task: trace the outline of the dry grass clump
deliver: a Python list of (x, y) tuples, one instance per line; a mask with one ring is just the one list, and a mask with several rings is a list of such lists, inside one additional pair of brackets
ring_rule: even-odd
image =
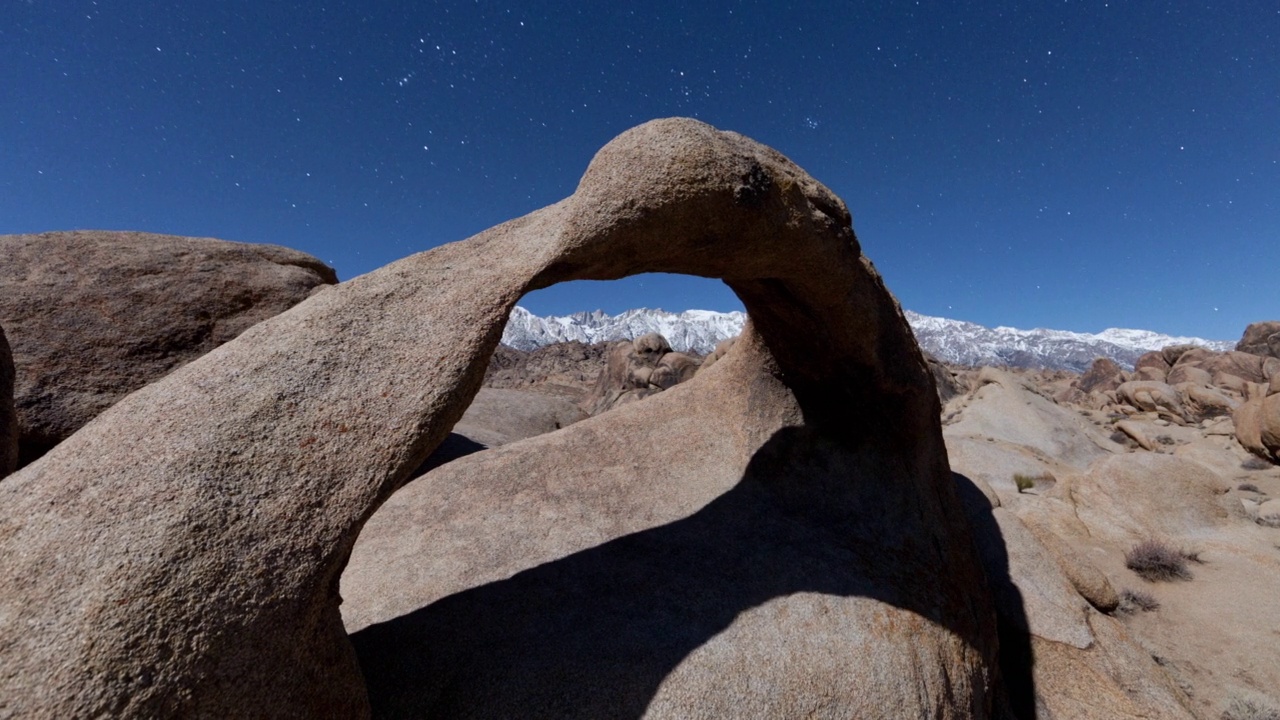
[(1032, 475), (1020, 473), (1014, 473), (1013, 479), (1018, 492), (1021, 493), (1033, 488), (1038, 484), (1043, 483), (1051, 483), (1056, 482), (1056, 478), (1049, 472), (1044, 472), (1037, 475)]
[(1155, 437), (1156, 442), (1163, 445), (1173, 445), (1177, 443), (1170, 435), (1162, 434)]
[(1187, 566), (1187, 562), (1201, 562), (1198, 551), (1178, 550), (1155, 540), (1146, 540), (1133, 547), (1125, 556), (1126, 566), (1144, 579), (1153, 582), (1159, 581), (1188, 580), (1193, 577)]
[(1237, 697), (1233, 697), (1228, 703), (1221, 716), (1222, 720), (1280, 720), (1280, 710), (1266, 702), (1258, 699)]
[(1156, 598), (1150, 594), (1143, 591), (1137, 591), (1125, 588), (1120, 594), (1120, 602), (1116, 612), (1123, 614), (1130, 614), (1153, 611), (1159, 608), (1160, 604)]

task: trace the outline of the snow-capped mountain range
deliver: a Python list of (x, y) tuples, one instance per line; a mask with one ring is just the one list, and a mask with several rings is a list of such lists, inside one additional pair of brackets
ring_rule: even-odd
[[(1095, 334), (1045, 329), (1024, 330), (1008, 327), (990, 328), (973, 323), (905, 312), (922, 348), (945, 362), (962, 365), (1004, 365), (1017, 367), (1085, 370), (1097, 357), (1109, 357), (1128, 369), (1142, 353), (1176, 344), (1196, 344), (1218, 351), (1234, 349), (1234, 342), (1171, 336), (1143, 330), (1111, 328)], [(634, 309), (612, 316), (599, 311), (577, 313), (567, 316), (539, 317), (521, 307), (514, 308), (503, 334), (502, 343), (518, 349), (529, 350), (558, 342), (577, 341), (588, 343), (633, 339), (648, 332), (660, 332), (677, 351), (708, 354), (719, 341), (740, 334), (746, 319), (745, 313), (690, 310), (677, 314), (660, 310)]]

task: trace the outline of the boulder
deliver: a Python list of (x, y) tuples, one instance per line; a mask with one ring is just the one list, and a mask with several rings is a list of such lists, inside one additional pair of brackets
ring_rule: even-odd
[[(123, 399), (33, 464), (0, 482), (0, 645), (5, 651), (0, 696), (14, 716), (369, 716), (371, 709), (425, 716), (700, 716), (990, 717), (1000, 710), (995, 615), (944, 454), (938, 403), (926, 364), (902, 312), (859, 247), (844, 203), (784, 157), (748, 139), (692, 120), (671, 118), (629, 130), (597, 153), (572, 197), (463, 241), (415, 255), (321, 293)], [(650, 401), (447, 464), (418, 480), (441, 494), (428, 503), (481, 529), (424, 554), (425, 574), (453, 575), (458, 591), (394, 624), (374, 626), (352, 646), (340, 616), (339, 580), (362, 526), (446, 436), (477, 392), (510, 310), (525, 292), (571, 279), (612, 279), (642, 272), (681, 272), (726, 279), (752, 318), (738, 345), (713, 370)], [(434, 472), (500, 460), (499, 475), (457, 475), (464, 487), (432, 486)], [(472, 556), (505, 574), (468, 584)], [(475, 555), (449, 555), (471, 541), (484, 547)]]
[(1235, 409), (1240, 405), (1240, 401), (1228, 396), (1217, 389), (1200, 384), (1188, 382), (1176, 385), (1174, 389), (1178, 392), (1181, 404), (1187, 414), (1189, 420), (1198, 422), (1213, 418), (1231, 415)]
[(1213, 382), (1213, 375), (1197, 364), (1180, 364), (1172, 368), (1164, 380), (1165, 384), (1172, 386), (1187, 383), (1199, 385), (1207, 385)]
[(1203, 349), (1200, 346), (1192, 344), (1180, 344), (1182, 345), (1167, 346), (1159, 351), (1164, 362), (1167, 366), (1171, 367), (1179, 361), (1183, 355), (1190, 351)]
[(1152, 381), (1164, 383), (1167, 377), (1167, 371), (1153, 366), (1146, 366), (1135, 369), (1131, 376), (1131, 380), (1142, 381)]
[(1261, 356), (1280, 358), (1280, 321), (1265, 321), (1250, 324), (1245, 330), (1240, 341), (1237, 343), (1236, 350)]
[(1096, 391), (1116, 390), (1126, 379), (1123, 369), (1111, 359), (1103, 357), (1095, 359), (1089, 368), (1073, 385), (1086, 394)]
[(299, 303), (321, 287), (338, 282), (333, 270), (314, 257), (282, 247), (132, 232), (76, 231), (0, 237), (0, 321), (8, 333), (17, 373), (15, 395), (20, 431), (20, 466), (33, 461), (121, 398), (242, 333), (246, 329)]
[(1171, 363), (1166, 360), (1162, 351), (1150, 351), (1140, 356), (1134, 363), (1134, 371), (1135, 375), (1147, 368), (1151, 368), (1146, 374), (1152, 377), (1134, 378), (1137, 379), (1149, 379), (1153, 380), (1164, 381), (1164, 377), (1171, 368)]
[(1272, 394), (1264, 397), (1256, 397), (1243, 403), (1234, 411), (1233, 418), (1237, 439), (1242, 446), (1251, 453), (1270, 461), (1280, 463), (1280, 394)]
[(1197, 361), (1196, 365), (1214, 377), (1224, 375), (1238, 377), (1246, 382), (1265, 383), (1267, 378), (1264, 368), (1265, 358), (1253, 354), (1235, 351), (1214, 354), (1201, 360)]
[(1119, 401), (1139, 411), (1158, 413), (1162, 418), (1185, 424), (1189, 416), (1182, 406), (1179, 394), (1174, 388), (1164, 383), (1148, 381), (1131, 381), (1123, 384), (1116, 390)]
[(1131, 420), (1121, 420), (1115, 423), (1115, 428), (1134, 441), (1140, 448), (1150, 451), (1154, 450), (1155, 446), (1142, 428), (1140, 424)]
[(700, 364), (697, 359), (684, 353), (676, 352), (668, 352), (661, 357), (649, 379), (649, 384), (665, 390), (692, 379), (697, 372)]
[(0, 327), (0, 480), (16, 469), (18, 457), (18, 425), (14, 402), (14, 388), (15, 370), (9, 345), (3, 327)]

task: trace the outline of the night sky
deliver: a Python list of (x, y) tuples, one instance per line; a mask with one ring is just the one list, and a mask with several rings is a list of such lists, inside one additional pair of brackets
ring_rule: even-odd
[[(846, 199), (863, 247), (907, 309), (991, 325), (1096, 331), (1117, 325), (1219, 339), (1237, 339), (1247, 322), (1280, 318), (1280, 7), (1274, 0), (1219, 2), (969, 2), (696, 3), (324, 2), (0, 0), (0, 234), (84, 228), (137, 230), (287, 245), (319, 256), (347, 279), (415, 252), (457, 240), (570, 195), (595, 150), (623, 130), (652, 118), (684, 115), (745, 134), (779, 149)], [(645, 276), (612, 283), (575, 283), (536, 293), (521, 303), (539, 314), (636, 307), (740, 309), (733, 295), (715, 280)]]

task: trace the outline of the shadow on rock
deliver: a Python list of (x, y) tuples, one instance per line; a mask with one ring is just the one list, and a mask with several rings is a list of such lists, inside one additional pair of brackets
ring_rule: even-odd
[(1033, 720), (1038, 717), (1035, 685), (1033, 677), (1034, 659), (1028, 620), (1022, 596), (1010, 573), (1009, 553), (1001, 530), (992, 512), (991, 502), (969, 477), (953, 472), (956, 489), (970, 523), (979, 554), (996, 607), (1000, 650), (1000, 670), (1010, 710), (1019, 720)]
[[(848, 448), (811, 427), (780, 429), (753, 457), (740, 483), (686, 519), (625, 536), (495, 582), (449, 596), (414, 612), (352, 634), (376, 716), (641, 718), (659, 691), (691, 657), (755, 609), (784, 597), (789, 602), (744, 625), (751, 641), (722, 644), (695, 689), (716, 686), (704, 676), (716, 673), (745, 673), (766, 684), (795, 642), (830, 643), (830, 653), (809, 653), (797, 669), (816, 678), (839, 677), (859, 690), (858, 666), (867, 653), (901, 654), (903, 683), (918, 682), (939, 663), (910, 643), (891, 647), (881, 639), (886, 634), (955, 635), (959, 652), (988, 653), (992, 640), (981, 636), (986, 595), (939, 587), (976, 581), (943, 570), (957, 551), (938, 542), (946, 531), (923, 522), (917, 499), (901, 491), (899, 473), (869, 446)], [(984, 708), (956, 708), (961, 715), (986, 716)], [(958, 686), (980, 680), (950, 677), (943, 680)], [(797, 594), (813, 594), (812, 602), (791, 604)], [(783, 694), (806, 685), (792, 677)], [(1005, 672), (1026, 686), (1029, 675)], [(913, 613), (881, 612), (890, 605)], [(861, 612), (847, 612), (850, 603), (865, 607)], [(688, 706), (701, 707), (698, 698), (688, 698)]]

